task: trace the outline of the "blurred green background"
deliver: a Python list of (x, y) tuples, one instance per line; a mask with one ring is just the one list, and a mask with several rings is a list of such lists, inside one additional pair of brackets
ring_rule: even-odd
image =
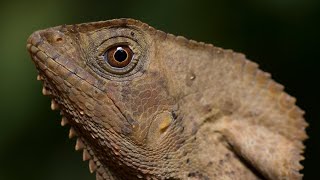
[(306, 142), (306, 159), (303, 163), (305, 167), (303, 171), (306, 179), (319, 179), (320, 175), (317, 171), (318, 167), (320, 150), (319, 145), (320, 130), (319, 95), (319, 77), (320, 5), (320, 0), (255, 0), (186, 1), (150, 1), (146, 0), (140, 1), (73, 1), (58, 0), (54, 1), (34, 0), (25, 1), (12, 0), (0, 2), (0, 77), (1, 83), (0, 94), (1, 98), (0, 109), (0, 180), (28, 179), (33, 180), (68, 180), (72, 179), (91, 180), (96, 178), (88, 172), (88, 162), (82, 163), (81, 152), (74, 152), (74, 140), (70, 141), (67, 137), (68, 129), (60, 126), (60, 118), (58, 113), (50, 111), (50, 99), (41, 95), (41, 83), (36, 80), (36, 71), (25, 48), (27, 38), (33, 31), (62, 24), (70, 24), (124, 17), (129, 17), (141, 20), (161, 30), (199, 41), (211, 43), (224, 48), (228, 48), (245, 53), (251, 59), (259, 63), (262, 69), (272, 73), (274, 79), (286, 86), (286, 91), (298, 99), (297, 104), (306, 111), (306, 118), (310, 125), (308, 132), (310, 138)]

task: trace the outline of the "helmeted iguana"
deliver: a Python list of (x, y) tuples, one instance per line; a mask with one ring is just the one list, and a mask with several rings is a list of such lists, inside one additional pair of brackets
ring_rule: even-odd
[(298, 162), (303, 159), (302, 153), (304, 148), (302, 141), (307, 137), (305, 130), (307, 124), (303, 117), (303, 112), (295, 104), (295, 99), (283, 92), (283, 86), (272, 80), (269, 74), (259, 70), (257, 64), (247, 60), (243, 54), (219, 48), (209, 44), (201, 43), (178, 36), (171, 35), (155, 29), (139, 21), (128, 19), (117, 19), (107, 21), (59, 26), (34, 32), (28, 39), (27, 47), (39, 73), (38, 79), (44, 82), (43, 94), (52, 96), (52, 109), (61, 109), (62, 125), (71, 124), (70, 137), (77, 135), (76, 149), (83, 149), (83, 159), (89, 161), (90, 172), (96, 172), (96, 180), (105, 179), (275, 179), (301, 179), (302, 175), (298, 172), (303, 168)]

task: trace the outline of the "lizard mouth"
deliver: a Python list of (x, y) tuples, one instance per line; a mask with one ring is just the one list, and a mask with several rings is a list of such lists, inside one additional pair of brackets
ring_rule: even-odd
[[(51, 107), (52, 110), (58, 110), (60, 105), (66, 105), (64, 101), (62, 96), (66, 93), (61, 93), (61, 88), (59, 89), (56, 87), (68, 83), (67, 78), (72, 76), (73, 72), (68, 69), (62, 62), (70, 62), (64, 58), (63, 58), (53, 46), (46, 42), (47, 39), (45, 39), (42, 34), (45, 32), (40, 30), (33, 33), (28, 39), (27, 44), (27, 48), (34, 63), (38, 71), (37, 80), (43, 81), (43, 87), (42, 91), (43, 95), (50, 96), (52, 98)], [(59, 69), (59, 72), (55, 71)]]
[[(67, 60), (58, 53), (55, 48), (45, 41), (41, 34), (45, 31), (37, 31), (32, 34), (28, 39), (27, 44), (27, 48), (34, 63), (38, 71), (37, 81), (38, 80), (43, 82), (43, 87), (42, 91), (43, 95), (49, 96), (52, 100), (51, 101), (51, 110), (61, 110), (60, 114), (62, 115), (61, 126), (70, 125), (69, 138), (77, 137), (75, 148), (75, 150), (83, 150), (83, 156), (82, 154), (83, 161), (89, 161), (89, 169), (91, 173), (96, 172), (96, 177), (102, 177), (106, 173), (104, 169), (101, 162), (97, 159), (94, 151), (89, 144), (91, 144), (85, 139), (87, 138), (80, 133), (81, 129), (77, 126), (78, 120), (73, 119), (73, 116), (69, 109), (70, 103), (66, 103), (65, 97), (67, 92), (61, 92), (61, 89), (57, 89), (57, 85), (61, 85), (63, 84), (71, 86), (72, 85), (68, 83), (67, 79), (73, 76), (77, 76), (78, 80), (79, 79), (85, 80), (75, 74), (76, 73), (69, 68), (66, 67), (72, 67), (72, 62)], [(62, 62), (69, 62), (68, 66)], [(59, 41), (62, 39), (56, 39)]]
[[(52, 67), (55, 66), (60, 65), (54, 60), (58, 57), (57, 53), (54, 57), (52, 54), (44, 53), (43, 49), (40, 48), (40, 46), (45, 44), (44, 40), (41, 36), (41, 31), (38, 31), (34, 33), (28, 38), (27, 45), (27, 50), (28, 50), (33, 61), (38, 71), (38, 73), (37, 80), (42, 81), (43, 81), (43, 87), (42, 91), (43, 95), (51, 96), (52, 100), (51, 106), (52, 110), (56, 110), (60, 108), (57, 102), (59, 97), (54, 89), (54, 86), (52, 82), (50, 77), (58, 75), (52, 71)], [(48, 46), (47, 49), (49, 49)]]

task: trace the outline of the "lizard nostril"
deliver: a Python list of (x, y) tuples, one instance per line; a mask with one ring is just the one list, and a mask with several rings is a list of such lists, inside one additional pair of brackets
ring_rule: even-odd
[(60, 44), (64, 43), (64, 39), (62, 34), (56, 31), (55, 31), (51, 30), (53, 31), (43, 32), (42, 31), (41, 36), (47, 40), (50, 44)]
[(53, 35), (49, 38), (52, 40), (52, 43), (59, 44), (63, 43), (64, 41), (64, 40), (61, 34), (57, 33), (56, 33), (52, 34)]
[(64, 40), (60, 37), (58, 37), (54, 40), (57, 42), (62, 42)]

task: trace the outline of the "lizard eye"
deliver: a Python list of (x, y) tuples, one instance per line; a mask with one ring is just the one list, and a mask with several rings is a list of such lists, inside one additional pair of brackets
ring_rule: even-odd
[(105, 61), (111, 66), (117, 68), (122, 68), (126, 66), (130, 63), (132, 59), (134, 54), (133, 53), (129, 46), (125, 45), (121, 46), (115, 46), (108, 49), (103, 56)]
[[(102, 37), (98, 39), (94, 38), (91, 39), (96, 39), (97, 42), (93, 42), (92, 45), (96, 45), (92, 48), (97, 50), (93, 51), (89, 51), (93, 56), (88, 56), (87, 63), (93, 70), (101, 76), (105, 78), (110, 79), (125, 80), (132, 76), (139, 76), (144, 73), (143, 69), (146, 68), (148, 58), (149, 39), (146, 39), (143, 33), (139, 31), (128, 28), (123, 28), (117, 29), (118, 35), (110, 36), (114, 34), (114, 29), (104, 29), (100, 31), (95, 32), (97, 36)], [(130, 35), (134, 31), (134, 36)]]

